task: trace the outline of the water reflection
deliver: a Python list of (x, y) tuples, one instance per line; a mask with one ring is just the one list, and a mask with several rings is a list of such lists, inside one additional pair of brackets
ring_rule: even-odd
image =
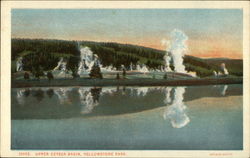
[(72, 88), (66, 87), (62, 88), (54, 88), (54, 91), (53, 91), (58, 97), (60, 104), (67, 104), (71, 103), (71, 102), (68, 95), (69, 95), (70, 91), (72, 91)]
[(136, 96), (142, 96), (142, 97), (146, 96), (149, 90), (149, 87), (140, 87), (136, 88)]
[[(31, 111), (39, 113), (39, 115), (34, 114), (29, 116), (29, 118), (37, 118), (41, 119), (46, 118), (54, 118), (77, 117), (86, 116), (90, 117), (127, 114), (140, 112), (165, 106), (162, 119), (169, 120), (174, 128), (181, 128), (187, 125), (191, 121), (187, 113), (188, 107), (185, 106), (185, 102), (205, 97), (222, 97), (234, 95), (242, 95), (242, 85), (220, 85), (218, 86), (205, 86), (171, 87), (115, 87), (72, 87), (59, 87), (37, 88), (32, 88), (12, 89), (12, 102), (13, 118), (27, 118), (29, 114), (24, 111)], [(53, 113), (53, 116), (46, 116), (50, 113)], [(22, 105), (19, 110), (17, 105)], [(38, 101), (35, 104), (34, 98)], [(162, 113), (158, 115), (162, 116)]]
[(20, 105), (24, 104), (25, 100), (24, 99), (25, 93), (25, 89), (17, 89), (17, 91), (16, 95), (17, 101)]
[(172, 88), (170, 87), (166, 87), (165, 90), (165, 96), (164, 103), (166, 104), (170, 104), (172, 102), (171, 95)]
[(113, 94), (119, 90), (118, 87), (103, 87), (101, 91), (101, 95), (108, 94)]
[(31, 92), (33, 97), (37, 99), (38, 102), (42, 101), (44, 97), (44, 91), (43, 90), (39, 88), (40, 89), (32, 90)]
[(167, 106), (165, 109), (163, 116), (165, 120), (169, 119), (171, 123), (174, 128), (181, 128), (187, 125), (190, 121), (190, 120), (186, 113), (186, 107), (183, 101), (183, 95), (185, 92), (185, 87), (177, 87), (175, 88), (174, 89), (174, 96), (173, 101), (170, 97), (170, 93), (172, 89), (173, 88), (166, 88), (166, 97), (164, 101), (164, 102)]
[(54, 94), (54, 90), (50, 88), (50, 90), (49, 88), (46, 92), (49, 98), (52, 98)]
[(228, 85), (224, 85), (222, 91), (221, 90), (221, 95), (224, 96), (226, 95), (226, 91), (228, 87)]
[(83, 114), (87, 114), (91, 113), (94, 108), (94, 107), (98, 106), (99, 102), (99, 100), (100, 94), (102, 89), (100, 88), (86, 88), (82, 87), (78, 89), (79, 97), (80, 97), (81, 107), (81, 112), (79, 113)]
[(215, 85), (214, 84), (213, 89), (216, 89), (217, 92), (220, 92), (215, 95), (217, 95), (226, 96), (227, 88), (228, 90), (228, 85)]

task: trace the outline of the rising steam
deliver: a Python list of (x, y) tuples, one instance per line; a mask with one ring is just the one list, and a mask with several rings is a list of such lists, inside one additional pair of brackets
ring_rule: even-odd
[(68, 62), (64, 61), (63, 57), (61, 57), (57, 65), (53, 70), (53, 71), (60, 70), (60, 74), (59, 75), (65, 74), (67, 70), (66, 67), (67, 63)]
[(16, 66), (16, 71), (23, 71), (23, 59), (24, 58), (20, 57), (17, 59)]
[(163, 44), (166, 45), (166, 53), (164, 57), (165, 65), (165, 71), (170, 71), (170, 63), (172, 57), (174, 67), (176, 72), (186, 73), (184, 64), (183, 63), (183, 58), (186, 53), (187, 53), (188, 49), (188, 47), (186, 43), (188, 39), (188, 38), (181, 30), (175, 29), (170, 33), (170, 39), (169, 41), (163, 40), (162, 41)]
[(98, 57), (97, 55), (93, 54), (93, 53), (90, 49), (89, 47), (85, 47), (80, 49), (80, 60), (78, 69), (78, 73), (79, 75), (85, 72), (89, 73), (91, 69), (96, 62), (99, 62)]
[(222, 63), (220, 67), (222, 72), (222, 74), (227, 75), (229, 74), (227, 68), (226, 70), (226, 66), (225, 63)]

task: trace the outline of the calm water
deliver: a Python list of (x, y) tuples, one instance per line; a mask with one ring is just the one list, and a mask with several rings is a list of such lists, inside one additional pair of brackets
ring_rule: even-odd
[(94, 149), (152, 150), (242, 150), (243, 137), (242, 96), (242, 85), (212, 85), (208, 86), (168, 87), (68, 87), (30, 88), (21, 89), (17, 88), (11, 89), (11, 110), (12, 114), (11, 135), (11, 145), (12, 149)]

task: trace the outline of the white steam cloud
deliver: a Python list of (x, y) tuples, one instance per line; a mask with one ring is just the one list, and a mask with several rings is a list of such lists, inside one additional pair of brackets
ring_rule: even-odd
[(222, 62), (221, 67), (222, 74), (227, 75), (229, 74), (227, 68), (226, 70), (226, 66), (224, 62), (223, 64)]
[(67, 62), (65, 61), (64, 60), (62, 56), (59, 61), (57, 66), (53, 69), (53, 71), (60, 70), (60, 74), (58, 75), (62, 75), (66, 73), (67, 69), (66, 68)]
[(16, 65), (16, 71), (23, 71), (23, 60), (22, 62), (23, 58), (21, 57), (20, 56), (17, 60)]
[(98, 59), (98, 56), (93, 54), (93, 53), (90, 49), (89, 47), (83, 47), (85, 48), (81, 48), (80, 51), (80, 60), (78, 69), (78, 73), (79, 75), (85, 72), (90, 72), (90, 71), (92, 67)]
[(169, 71), (170, 70), (169, 65), (170, 65), (171, 57), (172, 57), (174, 67), (176, 72), (186, 73), (184, 64), (183, 63), (183, 58), (186, 53), (187, 53), (188, 49), (187, 43), (188, 38), (185, 34), (185, 33), (180, 30), (176, 29), (174, 29), (170, 34), (170, 40), (168, 41), (164, 39), (162, 40), (162, 44), (166, 45), (166, 53), (164, 57), (165, 65), (165, 71)]

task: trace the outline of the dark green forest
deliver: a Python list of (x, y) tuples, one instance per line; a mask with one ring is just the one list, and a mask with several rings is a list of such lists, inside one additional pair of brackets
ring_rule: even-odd
[[(108, 42), (75, 41), (56, 40), (44, 39), (11, 39), (11, 51), (12, 69), (12, 73), (16, 72), (15, 71), (15, 63), (18, 57), (23, 57), (24, 69), (26, 71), (31, 71), (34, 69), (42, 69), (43, 71), (47, 71), (52, 69), (56, 66), (61, 56), (68, 61), (67, 68), (73, 72), (78, 67), (78, 63), (80, 59), (80, 53), (79, 46), (86, 46), (90, 48), (94, 54), (97, 54), (103, 66), (108, 66), (112, 65), (118, 69), (123, 65), (128, 69), (131, 63), (134, 65), (139, 64), (143, 64), (147, 65), (151, 69), (160, 69), (160, 67), (164, 65), (163, 57), (165, 53), (164, 51), (140, 46), (133, 45)], [(243, 64), (242, 60), (224, 59), (219, 60), (209, 59), (203, 59), (196, 57), (186, 55), (184, 58), (184, 62), (187, 71), (195, 71), (199, 77), (203, 77), (212, 75), (214, 70), (218, 71), (220, 63), (225, 62), (230, 74), (240, 76), (242, 76), (243, 72)], [(174, 68), (172, 64), (171, 66), (172, 70)]]

